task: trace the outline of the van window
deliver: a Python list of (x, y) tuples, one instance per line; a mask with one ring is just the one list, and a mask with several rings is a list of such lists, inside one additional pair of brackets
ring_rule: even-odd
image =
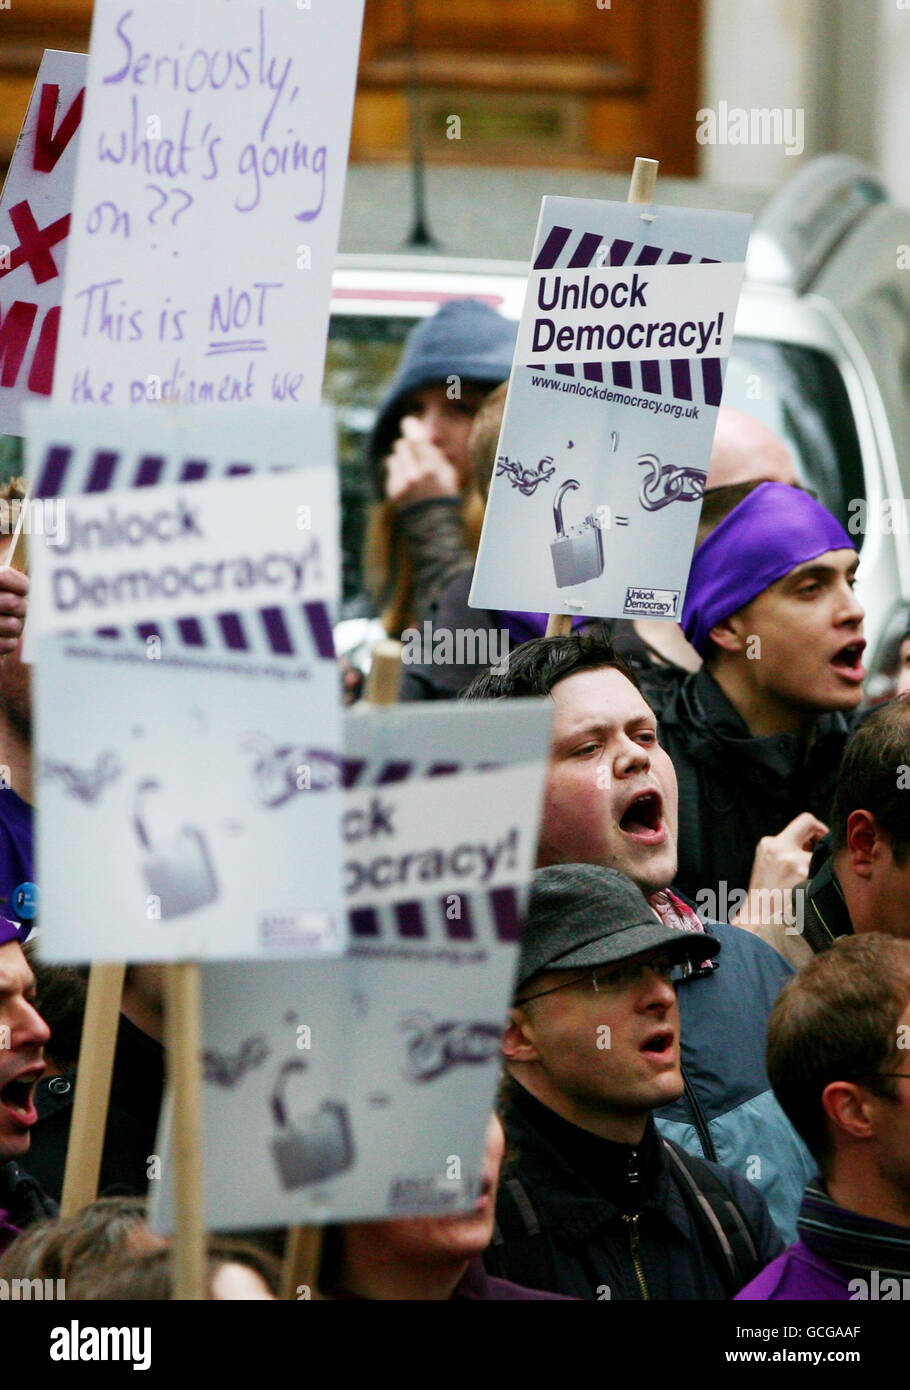
[(849, 500), (866, 498), (860, 444), (849, 399), (840, 370), (828, 355), (814, 348), (736, 337), (727, 368), (723, 396), (724, 403), (759, 418), (786, 441), (791, 450), (798, 478), (847, 527)]
[(365, 447), (379, 404), (396, 369), (406, 337), (417, 320), (412, 317), (396, 317), (338, 314), (331, 316), (323, 393), (325, 399), (336, 407), (342, 515), (342, 601), (348, 603), (362, 592), (362, 559), (366, 513), (372, 494), (364, 457)]

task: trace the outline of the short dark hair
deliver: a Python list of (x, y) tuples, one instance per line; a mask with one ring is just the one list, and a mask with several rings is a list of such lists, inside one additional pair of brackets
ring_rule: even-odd
[(889, 839), (896, 864), (902, 865), (910, 854), (910, 790), (901, 774), (910, 775), (910, 697), (902, 695), (877, 710), (865, 720), (848, 744), (839, 772), (830, 819), (833, 853), (846, 848), (848, 816), (859, 808), (870, 812)]
[(748, 481), (709, 488), (704, 492), (696, 539), (696, 549), (700, 546), (720, 523), (752, 492), (767, 479), (753, 479)]
[(468, 700), (539, 697), (548, 695), (557, 683), (581, 671), (608, 668), (615, 668), (640, 691), (639, 682), (627, 664), (616, 652), (600, 628), (588, 633), (536, 638), (517, 646), (509, 655), (507, 670), (502, 675), (491, 670), (478, 675), (461, 694), (461, 699)]
[(821, 1097), (826, 1086), (834, 1081), (861, 1081), (874, 1093), (890, 1099), (896, 1096), (895, 1081), (877, 1075), (882, 1069), (891, 1069), (898, 1052), (897, 1025), (910, 999), (910, 941), (875, 932), (840, 938), (832, 948), (818, 955), (784, 987), (772, 1010), (768, 1027), (767, 1070), (777, 1100), (818, 1163), (824, 1177), (830, 1169), (832, 1151)]

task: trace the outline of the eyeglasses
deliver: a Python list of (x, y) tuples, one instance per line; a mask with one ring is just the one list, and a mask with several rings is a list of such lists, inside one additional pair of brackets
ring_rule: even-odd
[(605, 993), (618, 992), (630, 986), (640, 984), (648, 970), (653, 970), (662, 980), (671, 981), (675, 970), (682, 963), (675, 954), (662, 953), (643, 960), (634, 958), (604, 967), (599, 967), (591, 973), (515, 1000), (515, 1005), (522, 1005), (534, 999), (574, 986), (590, 982), (595, 993)]

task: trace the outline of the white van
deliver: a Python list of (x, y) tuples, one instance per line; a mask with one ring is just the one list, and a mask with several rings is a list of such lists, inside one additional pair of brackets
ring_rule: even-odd
[[(809, 162), (767, 205), (754, 224), (723, 400), (762, 419), (790, 442), (801, 481), (854, 533), (862, 555), (858, 592), (867, 612), (869, 699), (887, 694), (897, 662), (897, 645), (910, 619), (910, 481), (910, 212), (893, 204), (876, 176), (855, 160), (830, 154)], [(393, 372), (405, 337), (417, 319), (433, 313), (447, 298), (478, 297), (517, 320), (523, 305), (526, 264), (412, 256), (340, 256), (335, 274), (325, 393), (338, 409), (342, 473), (345, 614), (352, 618), (366, 613), (358, 603), (366, 481), (362, 453), (380, 395)], [(352, 628), (338, 635), (349, 648)]]

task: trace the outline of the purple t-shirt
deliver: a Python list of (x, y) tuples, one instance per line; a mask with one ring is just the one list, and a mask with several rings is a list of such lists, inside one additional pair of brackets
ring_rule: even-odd
[(833, 1265), (807, 1247), (800, 1239), (774, 1260), (735, 1296), (734, 1301), (849, 1301), (849, 1273)]
[(22, 883), (34, 881), (33, 847), (33, 807), (10, 788), (0, 788), (0, 915), (18, 920), (14, 899), (15, 891)]

